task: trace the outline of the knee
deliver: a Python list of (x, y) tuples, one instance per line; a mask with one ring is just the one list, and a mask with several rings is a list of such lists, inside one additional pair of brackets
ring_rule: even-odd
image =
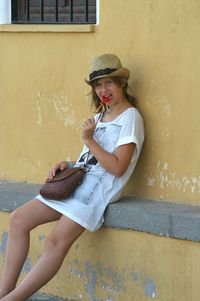
[(67, 243), (67, 240), (56, 236), (57, 235), (51, 235), (46, 239), (44, 247), (45, 249), (46, 250), (51, 252), (60, 253), (66, 253), (69, 249), (71, 244)]
[(23, 214), (20, 208), (16, 209), (10, 214), (9, 224), (10, 228), (10, 230), (15, 231), (19, 231), (24, 229), (25, 228), (25, 224), (23, 222)]

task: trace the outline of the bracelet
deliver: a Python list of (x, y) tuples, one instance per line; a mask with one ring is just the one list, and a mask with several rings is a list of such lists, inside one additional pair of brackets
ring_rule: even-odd
[(70, 161), (68, 161), (68, 168), (72, 168), (73, 167), (73, 163)]

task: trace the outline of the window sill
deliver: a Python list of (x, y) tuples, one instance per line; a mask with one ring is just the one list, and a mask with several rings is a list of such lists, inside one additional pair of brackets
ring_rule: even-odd
[(0, 25), (0, 32), (70, 32), (79, 33), (84, 32), (88, 33), (90, 32), (94, 32), (94, 29), (95, 25), (91, 24), (76, 25), (74, 24), (2, 24), (4, 25)]

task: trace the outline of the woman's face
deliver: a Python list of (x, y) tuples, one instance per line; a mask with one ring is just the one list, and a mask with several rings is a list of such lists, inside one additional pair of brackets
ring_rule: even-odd
[(107, 77), (103, 78), (100, 78), (97, 82), (94, 88), (95, 91), (100, 100), (102, 101), (104, 97), (106, 97), (109, 105), (116, 102), (117, 101), (121, 101), (119, 100), (124, 99), (124, 95), (122, 86), (121, 86), (114, 81), (111, 77)]

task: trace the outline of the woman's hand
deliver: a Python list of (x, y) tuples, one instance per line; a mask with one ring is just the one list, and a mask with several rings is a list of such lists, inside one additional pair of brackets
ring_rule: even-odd
[(81, 127), (82, 131), (82, 139), (85, 144), (89, 143), (87, 142), (93, 139), (93, 137), (96, 126), (94, 118), (91, 118), (86, 120), (82, 123)]
[(66, 161), (62, 161), (54, 165), (50, 171), (49, 171), (48, 175), (48, 179), (52, 179), (56, 174), (57, 170), (63, 170), (67, 168), (68, 168), (68, 162)]

